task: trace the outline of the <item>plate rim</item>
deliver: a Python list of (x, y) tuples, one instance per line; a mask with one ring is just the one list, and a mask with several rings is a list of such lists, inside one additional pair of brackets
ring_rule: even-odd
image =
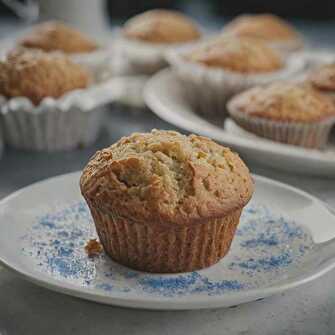
[[(156, 310), (179, 310), (202, 309), (233, 306), (239, 304), (250, 302), (280, 293), (281, 292), (292, 289), (312, 281), (320, 277), (335, 268), (335, 256), (328, 259), (311, 271), (307, 271), (307, 273), (300, 273), (294, 278), (287, 280), (261, 288), (255, 288), (245, 291), (229, 293), (212, 297), (204, 296), (192, 297), (192, 301), (183, 300), (179, 300), (174, 297), (164, 297), (160, 296), (144, 297), (136, 296), (131, 298), (127, 297), (127, 293), (113, 292), (106, 294), (65, 282), (59, 279), (55, 279), (50, 274), (40, 278), (37, 271), (33, 270), (30, 272), (25, 269), (20, 268), (17, 264), (11, 264), (9, 259), (0, 254), (0, 264), (11, 271), (17, 274), (22, 278), (37, 285), (54, 291), (88, 300), (110, 305), (120, 306), (134, 308)], [(0, 209), (9, 202), (14, 200), (18, 196), (32, 188), (60, 179), (69, 178), (78, 178), (82, 171), (76, 171), (74, 172), (58, 175), (38, 181), (22, 188), (1, 199), (0, 202)], [(325, 210), (329, 210), (323, 202), (316, 197), (300, 189), (273, 179), (253, 174), (254, 179), (283, 188), (322, 204)], [(324, 243), (331, 243), (335, 246), (335, 239)], [(234, 300), (239, 301), (238, 303), (233, 303)], [(332, 210), (331, 214), (335, 216)]]
[[(166, 80), (166, 77), (174, 75), (173, 69), (168, 68), (160, 71), (151, 77), (145, 85), (143, 91), (144, 100), (146, 104), (152, 112), (165, 121), (179, 128), (205, 136), (209, 136), (215, 140), (246, 150), (251, 150), (259, 152), (264, 152), (268, 154), (273, 153), (273, 147), (278, 148), (275, 154), (291, 159), (306, 159), (306, 151), (308, 154), (308, 149), (292, 147), (290, 151), (287, 148), (285, 144), (273, 142), (269, 140), (264, 140), (261, 150), (252, 145), (250, 139), (240, 138), (239, 136), (232, 134), (228, 134), (219, 127), (209, 122), (205, 119), (198, 115), (195, 116), (206, 123), (209, 128), (208, 130), (203, 130), (202, 127), (198, 126), (191, 121), (192, 125), (190, 125), (190, 121), (182, 123), (175, 120), (180, 116), (174, 113), (172, 118), (168, 116), (171, 115), (171, 110), (166, 107), (157, 96), (157, 95), (153, 93), (154, 87), (158, 81)], [(319, 164), (321, 162), (335, 168), (335, 159), (330, 158), (323, 156), (318, 157), (312, 156), (308, 156), (309, 160)], [(182, 121), (185, 121), (184, 116)]]

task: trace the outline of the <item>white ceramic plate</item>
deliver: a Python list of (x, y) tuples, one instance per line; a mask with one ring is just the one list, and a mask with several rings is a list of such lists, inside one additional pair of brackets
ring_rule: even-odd
[(292, 187), (261, 177), (255, 176), (256, 190), (254, 197), (244, 212), (229, 254), (219, 263), (207, 269), (188, 273), (167, 275), (142, 273), (116, 264), (104, 255), (90, 260), (85, 253), (84, 248), (87, 239), (97, 236), (87, 207), (80, 194), (78, 185), (80, 173), (72, 173), (37, 183), (17, 192), (0, 202), (0, 220), (1, 224), (0, 245), (0, 259), (2, 263), (27, 279), (44, 287), (67, 294), (103, 303), (137, 308), (156, 309), (190, 309), (224, 307), (235, 305), (265, 297), (297, 286), (317, 278), (335, 266), (335, 243), (332, 239), (335, 235), (335, 216), (328, 211), (320, 201), (307, 194)]
[(322, 175), (335, 177), (335, 143), (329, 146), (326, 151), (311, 150), (283, 144), (260, 138), (244, 131), (239, 131), (237, 126), (233, 127), (226, 127), (213, 124), (197, 114), (196, 114), (187, 98), (184, 86), (171, 70), (167, 69), (160, 72), (151, 78), (147, 84), (144, 91), (144, 99), (149, 108), (160, 117), (166, 121), (178, 127), (194, 133), (210, 137), (217, 141), (221, 142), (232, 147), (243, 155), (247, 159), (253, 160), (265, 165), (297, 173), (317, 175)]

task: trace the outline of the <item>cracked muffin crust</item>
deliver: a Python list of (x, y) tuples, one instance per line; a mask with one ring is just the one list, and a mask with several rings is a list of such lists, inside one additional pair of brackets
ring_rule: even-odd
[(222, 216), (245, 205), (248, 201), (252, 193), (252, 182), (247, 168), (237, 154), (206, 138), (194, 135), (185, 136), (172, 131), (161, 131), (155, 130), (150, 133), (137, 133), (125, 138), (108, 148), (97, 152), (85, 168), (81, 180), (81, 187), (84, 197), (92, 200), (99, 206), (106, 209), (117, 208), (119, 215), (130, 216), (142, 221), (149, 220), (167, 222), (184, 225), (194, 220)]
[(205, 66), (219, 68), (241, 73), (258, 73), (275, 71), (280, 69), (283, 67), (283, 63), (280, 57), (276, 52), (261, 41), (254, 39), (243, 37), (223, 36), (207, 44), (195, 49), (185, 56), (187, 60), (205, 65)]
[(46, 53), (39, 50), (19, 49), (10, 53), (5, 61), (0, 62), (0, 93), (8, 98), (21, 96), (29, 98), (35, 105), (39, 104), (45, 97), (50, 97), (57, 98), (70, 91), (87, 87), (89, 83), (90, 77), (86, 70), (79, 65), (74, 63), (64, 55), (59, 53)]
[(258, 38), (270, 42), (277, 41), (298, 40), (300, 39), (298, 34), (292, 26), (282, 19), (277, 16), (270, 14), (259, 14), (257, 15), (243, 15), (239, 16), (233, 20), (224, 27), (223, 32), (239, 36)]
[(304, 123), (321, 121), (330, 117), (335, 117), (335, 108), (330, 99), (308, 85), (303, 83), (277, 82), (264, 87), (256, 87), (242, 93), (231, 100), (230, 105), (233, 108), (252, 117), (257, 117), (276, 121), (287, 122), (300, 122)]
[(54, 21), (43, 23), (35, 26), (32, 31), (20, 40), (19, 44), (24, 47), (29, 48), (40, 49), (46, 51), (61, 51), (65, 53), (78, 53), (91, 52), (97, 49), (96, 43), (77, 30), (60, 22)]
[(151, 10), (136, 16), (127, 21), (123, 29), (123, 33), (127, 38), (139, 40), (151, 43), (163, 44), (187, 42), (198, 39), (200, 37), (200, 33), (194, 22), (186, 16), (179, 12), (159, 9)]
[(108, 148), (97, 152), (84, 169), (80, 181), (81, 191), (89, 206), (101, 241), (106, 252), (116, 261), (137, 269), (153, 272), (174, 272), (189, 271), (209, 266), (217, 262), (228, 252), (242, 209), (249, 201), (253, 192), (253, 182), (248, 170), (237, 154), (207, 138), (194, 135), (186, 136), (173, 131), (164, 131), (154, 130), (150, 133), (135, 133), (122, 139)]

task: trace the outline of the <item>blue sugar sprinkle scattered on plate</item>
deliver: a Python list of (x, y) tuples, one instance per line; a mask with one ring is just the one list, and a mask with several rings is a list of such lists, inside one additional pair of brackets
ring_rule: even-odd
[(298, 266), (313, 248), (313, 243), (309, 234), (299, 226), (285, 217), (274, 215), (267, 207), (259, 205), (250, 205), (244, 210), (229, 254), (217, 265), (201, 271), (179, 274), (159, 275), (139, 272), (117, 264), (104, 254), (94, 259), (88, 258), (84, 250), (84, 246), (89, 239), (97, 237), (88, 207), (84, 202), (79, 202), (65, 208), (61, 208), (36, 219), (36, 224), (21, 238), (26, 243), (21, 251), (42, 271), (59, 280), (66, 281), (78, 286), (102, 291), (108, 294), (119, 292), (126, 294), (142, 294), (166, 297), (175, 297), (195, 295), (215, 296), (268, 285), (287, 275), (289, 268)]

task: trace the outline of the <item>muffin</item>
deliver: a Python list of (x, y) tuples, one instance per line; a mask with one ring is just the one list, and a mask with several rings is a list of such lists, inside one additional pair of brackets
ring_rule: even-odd
[(175, 11), (163, 10), (151, 10), (136, 16), (126, 22), (123, 29), (123, 33), (127, 38), (134, 39), (150, 43), (166, 44), (177, 43), (182, 43), (192, 41), (198, 39), (200, 35), (199, 31), (195, 24), (189, 18), (182, 14)]
[(47, 53), (37, 50), (31, 50), (19, 49), (9, 54), (6, 60), (0, 63), (0, 94), (8, 98), (19, 97), (23, 96), (28, 98), (37, 106), (44, 98), (49, 97), (58, 98), (72, 90), (85, 88), (88, 86), (90, 79), (89, 73), (79, 65), (74, 63), (68, 58), (58, 53)]
[(189, 61), (201, 64), (207, 67), (212, 67), (239, 73), (259, 73), (272, 72), (281, 69), (283, 66), (283, 62), (278, 54), (261, 41), (254, 39), (244, 37), (238, 38), (220, 38), (211, 43), (198, 48), (186, 55), (185, 58)]
[(330, 131), (335, 122), (335, 107), (330, 98), (320, 93), (309, 85), (305, 83), (277, 82), (264, 87), (255, 87), (240, 94), (233, 98), (228, 104), (228, 110), (232, 119), (243, 128), (259, 136), (283, 143), (310, 148), (320, 149), (324, 147), (327, 142)]
[(195, 23), (185, 15), (176, 11), (158, 9), (145, 12), (134, 17), (127, 21), (122, 29), (120, 41), (120, 45), (122, 52), (128, 60), (135, 72), (145, 74), (151, 74), (156, 71), (167, 65), (164, 56), (166, 50), (177, 45), (193, 42), (200, 38), (200, 32)]
[(94, 141), (101, 127), (102, 111), (95, 109), (106, 100), (103, 86), (95, 86), (89, 73), (81, 66), (71, 61), (65, 54), (56, 52), (48, 53), (34, 49), (19, 49), (10, 53), (4, 61), (0, 62), (0, 96), (4, 101), (0, 107), (0, 115), (4, 130), (6, 142), (10, 145), (22, 149), (51, 151), (58, 150), (66, 150), (90, 144)]
[(185, 136), (173, 131), (164, 131), (154, 130), (150, 133), (135, 133), (96, 153), (84, 169), (80, 181), (81, 191), (91, 211), (100, 240), (106, 252), (113, 260), (135, 269), (150, 272), (170, 273), (191, 271), (211, 266), (220, 260), (229, 250), (243, 207), (247, 204), (253, 193), (253, 182), (248, 170), (237, 154), (207, 138), (194, 135)]
[(258, 84), (268, 83), (278, 79), (288, 78), (302, 68), (303, 62), (300, 58), (292, 56), (284, 59), (276, 51), (269, 47), (261, 40), (247, 37), (225, 36), (221, 36), (205, 43), (201, 43), (195, 46), (182, 48), (169, 52), (167, 58), (176, 74), (184, 83), (189, 99), (196, 110), (206, 117), (223, 121), (226, 115), (226, 103), (229, 98), (242, 91)]
[(47, 52), (54, 51), (61, 51), (68, 54), (92, 52), (98, 48), (95, 42), (75, 29), (57, 21), (51, 21), (44, 23), (35, 26), (30, 33), (25, 36), (19, 41), (19, 45), (27, 48), (40, 49)]
[(257, 38), (282, 51), (294, 51), (302, 48), (303, 42), (299, 33), (288, 23), (282, 19), (272, 14), (255, 14), (253, 15), (243, 15), (239, 16), (226, 25), (223, 29), (223, 33), (231, 34), (236, 36)]
[(66, 53), (71, 59), (71, 60), (84, 66), (95, 73), (104, 72), (110, 65), (110, 60), (112, 57), (111, 51), (109, 46), (99, 46), (89, 37), (83, 34), (72, 27), (68, 26), (61, 22), (55, 21), (50, 21), (35, 26), (31, 32), (18, 41), (18, 45), (22, 47), (42, 50), (46, 52), (51, 52), (56, 51)]

